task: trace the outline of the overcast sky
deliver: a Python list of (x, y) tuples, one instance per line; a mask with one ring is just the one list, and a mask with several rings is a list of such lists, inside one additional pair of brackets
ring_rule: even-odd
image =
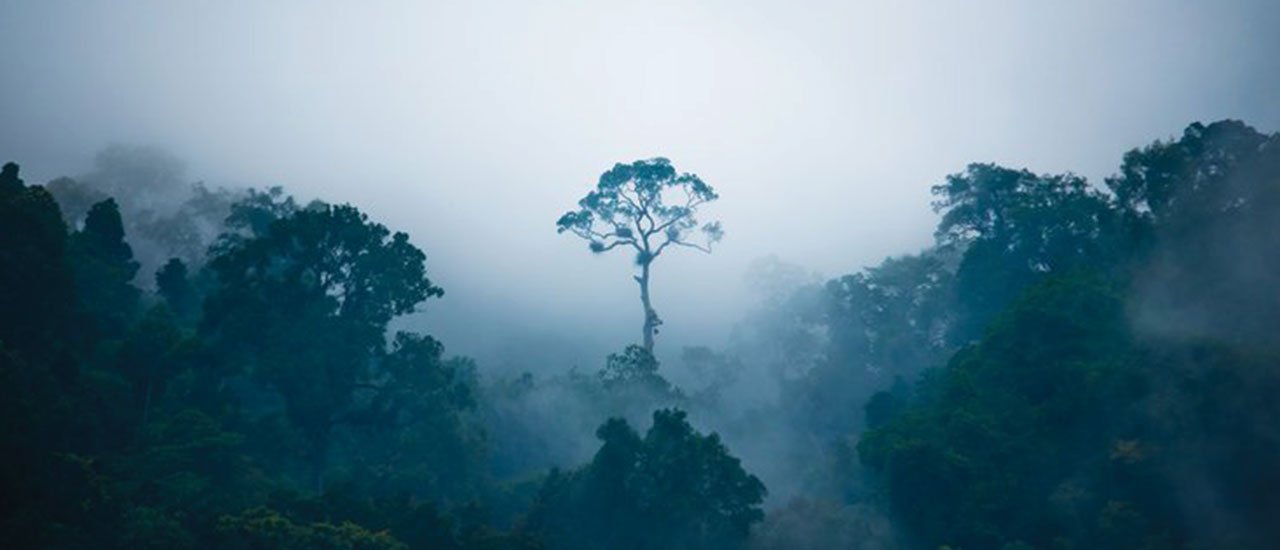
[(723, 197), (703, 217), (723, 220), (727, 237), (712, 257), (691, 252), (663, 257), (655, 267), (655, 304), (667, 323), (659, 345), (670, 351), (689, 343), (719, 344), (747, 303), (741, 274), (751, 260), (771, 253), (832, 277), (928, 244), (934, 222), (927, 189), (972, 161), (990, 161), (1047, 172), (1074, 171), (1095, 179), (1113, 172), (1125, 149), (1179, 133), (1189, 121), (1240, 118), (1267, 132), (1280, 129), (1280, 1), (1211, 1), (701, 2), (233, 2), (0, 0), (0, 158), (22, 162), (28, 181), (84, 172), (96, 150), (109, 143), (161, 145), (188, 161), (192, 179), (231, 184), (282, 184), (298, 195), (355, 204), (427, 250), (431, 275), (449, 294), (421, 320), (453, 350), (496, 362), (529, 343), (570, 344), (590, 357), (639, 338), (640, 309), (626, 253), (592, 257), (583, 242), (554, 232), (554, 222), (615, 162), (662, 156), (713, 185)]

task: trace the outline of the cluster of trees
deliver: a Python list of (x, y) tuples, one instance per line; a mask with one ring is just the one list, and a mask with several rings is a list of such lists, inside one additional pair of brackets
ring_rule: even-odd
[(830, 469), (818, 480), (845, 506), (873, 504), (893, 521), (896, 545), (925, 548), (1092, 548), (1265, 547), (1280, 536), (1272, 519), (1280, 509), (1280, 479), (1268, 465), (1280, 462), (1280, 406), (1270, 397), (1280, 383), (1280, 205), (1280, 134), (1265, 135), (1238, 121), (1190, 125), (1180, 138), (1129, 151), (1119, 172), (1097, 187), (1072, 174), (1044, 175), (985, 164), (974, 164), (933, 189), (941, 218), (934, 248), (825, 283), (793, 318), (822, 328), (828, 338), (817, 364), (788, 387), (783, 407), (825, 447)]
[[(1101, 183), (986, 164), (972, 165), (933, 188), (940, 220), (933, 247), (828, 281), (774, 260), (755, 271), (762, 304), (738, 326), (728, 349), (684, 349), (680, 382), (653, 354), (659, 320), (648, 290), (651, 264), (668, 247), (707, 249), (722, 235), (719, 224), (695, 221), (697, 207), (718, 198), (707, 184), (659, 159), (616, 165), (557, 227), (587, 240), (593, 253), (622, 248), (635, 252), (643, 315), (642, 338), (593, 369), (491, 379), (471, 359), (449, 356), (432, 337), (388, 328), (444, 291), (427, 278), (425, 253), (351, 206), (297, 202), (282, 191), (171, 190), (181, 176), (175, 164), (151, 150), (109, 149), (91, 174), (27, 186), (12, 163), (0, 175), (0, 505), (0, 534), (20, 547), (663, 548), (1262, 548), (1279, 539), (1280, 427), (1280, 252), (1280, 134), (1265, 134), (1237, 121), (1190, 125), (1180, 137), (1130, 151), (1116, 175)], [(148, 189), (142, 202), (126, 192), (134, 180)]]
[[(148, 186), (161, 177), (174, 180), (168, 162), (156, 169), (154, 151), (109, 150), (98, 171), (83, 179), (119, 183), (120, 187), (65, 178), (43, 185), (27, 185), (15, 163), (6, 164), (0, 177), (0, 532), (9, 547), (165, 548), (544, 548), (544, 539), (592, 547), (733, 547), (760, 517), (764, 489), (714, 436), (701, 436), (677, 409), (653, 412), (653, 427), (642, 441), (623, 419), (607, 421), (599, 430), (602, 441), (595, 460), (570, 474), (554, 474), (532, 480), (503, 476), (492, 460), (487, 422), (498, 408), (488, 404), (473, 361), (448, 355), (430, 335), (389, 331), (392, 320), (420, 308), (444, 292), (426, 274), (426, 256), (405, 234), (391, 231), (350, 205), (300, 204), (280, 191), (211, 192), (197, 185), (189, 195), (166, 197), (167, 203), (139, 203), (127, 192), (126, 208), (105, 191), (123, 190), (129, 176)], [(594, 384), (604, 391), (677, 393), (656, 374), (657, 362), (639, 345), (610, 358)], [(594, 513), (647, 506), (652, 515), (608, 545), (586, 537), (597, 525)], [(149, 250), (174, 254), (165, 260), (139, 261), (129, 233), (146, 225), (166, 227), (133, 240)], [(627, 491), (579, 498), (575, 483), (622, 482)], [(654, 506), (654, 498), (679, 500), (685, 509)], [(678, 529), (651, 528), (682, 517)], [(129, 223), (122, 211), (148, 219)]]

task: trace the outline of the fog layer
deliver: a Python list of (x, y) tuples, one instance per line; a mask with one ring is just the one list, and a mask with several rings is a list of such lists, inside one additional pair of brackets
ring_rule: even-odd
[(1157, 136), (1174, 136), (1190, 120), (1244, 119), (1264, 129), (1280, 126), (1280, 7), (1272, 2), (1076, 2), (1058, 5), (1011, 2), (701, 2), (522, 2), (222, 3), (0, 1), (0, 149), (34, 181), (91, 170), (92, 153), (110, 142), (161, 145), (187, 161), (189, 177), (227, 185), (286, 185), (295, 195), (356, 204), (390, 226), (407, 231), (428, 254), (432, 276), (448, 293), (419, 323), (449, 344), (451, 351), (478, 356), (496, 368), (542, 344), (547, 364), (598, 363), (605, 352), (636, 340), (640, 314), (627, 255), (589, 256), (582, 242), (555, 233), (553, 223), (614, 163), (662, 155), (716, 187), (723, 197), (705, 215), (723, 221), (728, 236), (714, 255), (672, 254), (654, 272), (655, 303), (667, 323), (659, 353), (671, 358), (686, 344), (721, 344), (751, 302), (741, 274), (752, 260), (770, 254), (828, 275), (850, 272), (892, 253), (926, 246), (934, 223), (927, 188), (971, 161), (989, 161), (1047, 172), (1076, 170), (1096, 181), (1118, 165), (1117, 152)]

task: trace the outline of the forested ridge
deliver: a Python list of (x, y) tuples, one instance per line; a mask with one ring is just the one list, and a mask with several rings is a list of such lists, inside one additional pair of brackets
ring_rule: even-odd
[[(1226, 119), (1130, 150), (1113, 176), (1102, 180), (972, 163), (932, 187), (938, 222), (933, 246), (827, 281), (776, 261), (758, 265), (759, 300), (723, 349), (691, 346), (664, 364), (653, 352), (661, 322), (648, 297), (648, 266), (668, 245), (704, 249), (733, 230), (693, 221), (694, 208), (718, 197), (707, 184), (659, 159), (616, 165), (556, 227), (587, 239), (592, 252), (635, 247), (643, 302), (643, 339), (585, 368), (500, 375), (395, 321), (447, 295), (431, 278), (432, 253), (350, 205), (295, 198), (283, 189), (222, 189), (182, 180), (171, 157), (152, 149), (116, 146), (101, 151), (93, 171), (40, 184), (24, 181), (17, 163), (4, 164), (0, 187), (0, 540), (8, 548), (309, 548), (890, 549), (1270, 548), (1280, 535), (1280, 137)], [(681, 207), (627, 211), (604, 193), (637, 182), (661, 181), (688, 194)], [(597, 213), (658, 218), (601, 232), (590, 223)]]

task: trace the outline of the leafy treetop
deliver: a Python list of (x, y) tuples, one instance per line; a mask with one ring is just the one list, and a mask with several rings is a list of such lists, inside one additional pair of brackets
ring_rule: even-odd
[(627, 164), (618, 164), (601, 176), (596, 188), (579, 201), (579, 209), (564, 214), (557, 222), (558, 233), (569, 231), (589, 241), (591, 252), (600, 253), (621, 246), (629, 246), (636, 250), (638, 263), (644, 264), (659, 256), (668, 246), (674, 245), (710, 252), (712, 244), (723, 237), (720, 222), (708, 222), (700, 227), (702, 239), (694, 240), (694, 230), (700, 226), (694, 214), (700, 205), (716, 200), (719, 195), (696, 175), (677, 172), (666, 158), (655, 158)]

